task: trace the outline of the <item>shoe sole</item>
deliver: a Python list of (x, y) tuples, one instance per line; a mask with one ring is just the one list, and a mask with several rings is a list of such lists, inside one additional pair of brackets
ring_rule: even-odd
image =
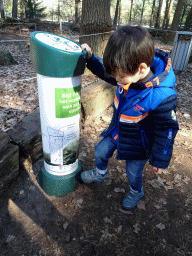
[(105, 180), (95, 180), (88, 182), (90, 181), (84, 180), (85, 179), (81, 176), (82, 181), (87, 184), (89, 184), (95, 182), (99, 182), (97, 183), (102, 182)]

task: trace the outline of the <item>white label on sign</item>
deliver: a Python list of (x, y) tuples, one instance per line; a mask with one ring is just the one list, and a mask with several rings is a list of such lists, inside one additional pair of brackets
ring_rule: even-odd
[[(81, 77), (65, 78), (56, 78), (46, 77), (38, 74), (37, 77), (38, 83), (39, 99), (41, 122), (41, 126), (43, 147), (43, 151), (45, 163), (45, 169), (50, 173), (56, 175), (67, 175), (73, 172), (77, 169), (78, 165), (79, 139), (79, 130), (80, 112), (75, 115), (71, 115), (67, 118), (63, 118), (63, 116), (56, 117), (55, 105), (57, 97), (55, 97), (55, 90), (62, 90), (66, 88), (65, 93), (74, 91), (77, 95), (78, 102), (79, 102), (80, 94)], [(73, 100), (73, 98), (67, 98), (67, 97), (63, 100)]]
[(63, 50), (70, 52), (82, 52), (82, 51), (81, 47), (77, 44), (67, 39), (56, 35), (45, 33), (38, 33), (34, 36), (40, 41), (43, 42), (43, 43), (58, 49)]

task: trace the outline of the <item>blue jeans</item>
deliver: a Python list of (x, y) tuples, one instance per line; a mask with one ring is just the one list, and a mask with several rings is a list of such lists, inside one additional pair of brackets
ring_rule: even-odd
[[(99, 142), (95, 148), (95, 155), (96, 167), (101, 170), (103, 170), (107, 169), (109, 157), (110, 159), (117, 148), (117, 144), (115, 140), (109, 136), (106, 137), (105, 137)], [(148, 159), (144, 159), (146, 160), (126, 160), (126, 173), (132, 189), (137, 191), (140, 192), (142, 187), (143, 178), (142, 177), (142, 172), (145, 165)]]

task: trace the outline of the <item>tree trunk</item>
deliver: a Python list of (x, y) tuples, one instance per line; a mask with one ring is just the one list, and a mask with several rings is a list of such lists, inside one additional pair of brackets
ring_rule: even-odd
[(150, 27), (152, 27), (153, 26), (154, 18), (155, 6), (156, 0), (153, 0), (153, 4), (152, 9), (150, 23)]
[(166, 0), (166, 5), (164, 15), (163, 23), (162, 27), (165, 28), (165, 26), (168, 16), (168, 12), (169, 8), (170, 0)]
[(185, 0), (184, 3), (184, 4), (182, 13), (179, 26), (180, 28), (183, 22), (184, 16), (185, 16), (187, 11), (188, 5)]
[(75, 0), (75, 21), (76, 25), (80, 25), (80, 21), (81, 13), (80, 15), (81, 11), (81, 1), (79, 0)]
[(122, 23), (121, 18), (122, 8), (122, 4), (121, 0), (120, 0), (119, 7), (118, 20), (118, 24)]
[(132, 18), (131, 14), (132, 15), (133, 4), (133, 0), (131, 0), (130, 14), (129, 19), (130, 24), (131, 24)]
[(113, 22), (113, 29), (116, 29), (117, 28), (118, 16), (119, 11), (119, 7), (121, 0), (117, 0), (115, 14)]
[(12, 17), (16, 19), (17, 19), (17, 10), (18, 4), (18, 0), (13, 0), (12, 14)]
[(155, 28), (159, 28), (160, 26), (161, 11), (163, 2), (163, 0), (159, 0), (159, 5), (156, 18)]
[(192, 30), (192, 5), (187, 16), (185, 24), (185, 30)]
[(59, 23), (60, 20), (60, 4), (58, 0), (57, 13), (57, 17)]
[(0, 5), (1, 17), (4, 21), (5, 18), (4, 9), (4, 5), (3, 0), (0, 0)]
[(177, 31), (178, 30), (181, 16), (184, 3), (184, 0), (178, 0), (178, 1), (174, 15), (171, 27), (170, 30), (172, 31), (170, 32), (168, 37), (168, 41), (173, 42), (175, 37), (175, 31)]
[(142, 25), (143, 14), (144, 10), (145, 2), (147, 0), (143, 0), (143, 4), (141, 14), (140, 24)]
[(109, 35), (110, 34), (105, 32), (110, 32), (112, 29), (112, 24), (110, 14), (110, 0), (83, 0), (82, 5), (82, 14), (80, 30), (80, 35), (85, 35), (101, 33), (103, 33), (99, 35), (95, 35), (83, 37), (80, 37), (80, 43), (86, 43), (91, 47), (94, 52), (100, 56), (103, 56), (103, 54)]
[(167, 29), (169, 25), (170, 15), (172, 10), (173, 4), (173, 0), (170, 0), (169, 6), (167, 14), (167, 18), (165, 24), (165, 28)]

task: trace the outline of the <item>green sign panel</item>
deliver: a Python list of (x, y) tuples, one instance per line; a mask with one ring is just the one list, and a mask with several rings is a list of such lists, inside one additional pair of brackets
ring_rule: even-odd
[(55, 88), (55, 106), (56, 118), (66, 118), (71, 117), (77, 115), (80, 111), (81, 107), (80, 100), (80, 95), (81, 85), (71, 88)]

